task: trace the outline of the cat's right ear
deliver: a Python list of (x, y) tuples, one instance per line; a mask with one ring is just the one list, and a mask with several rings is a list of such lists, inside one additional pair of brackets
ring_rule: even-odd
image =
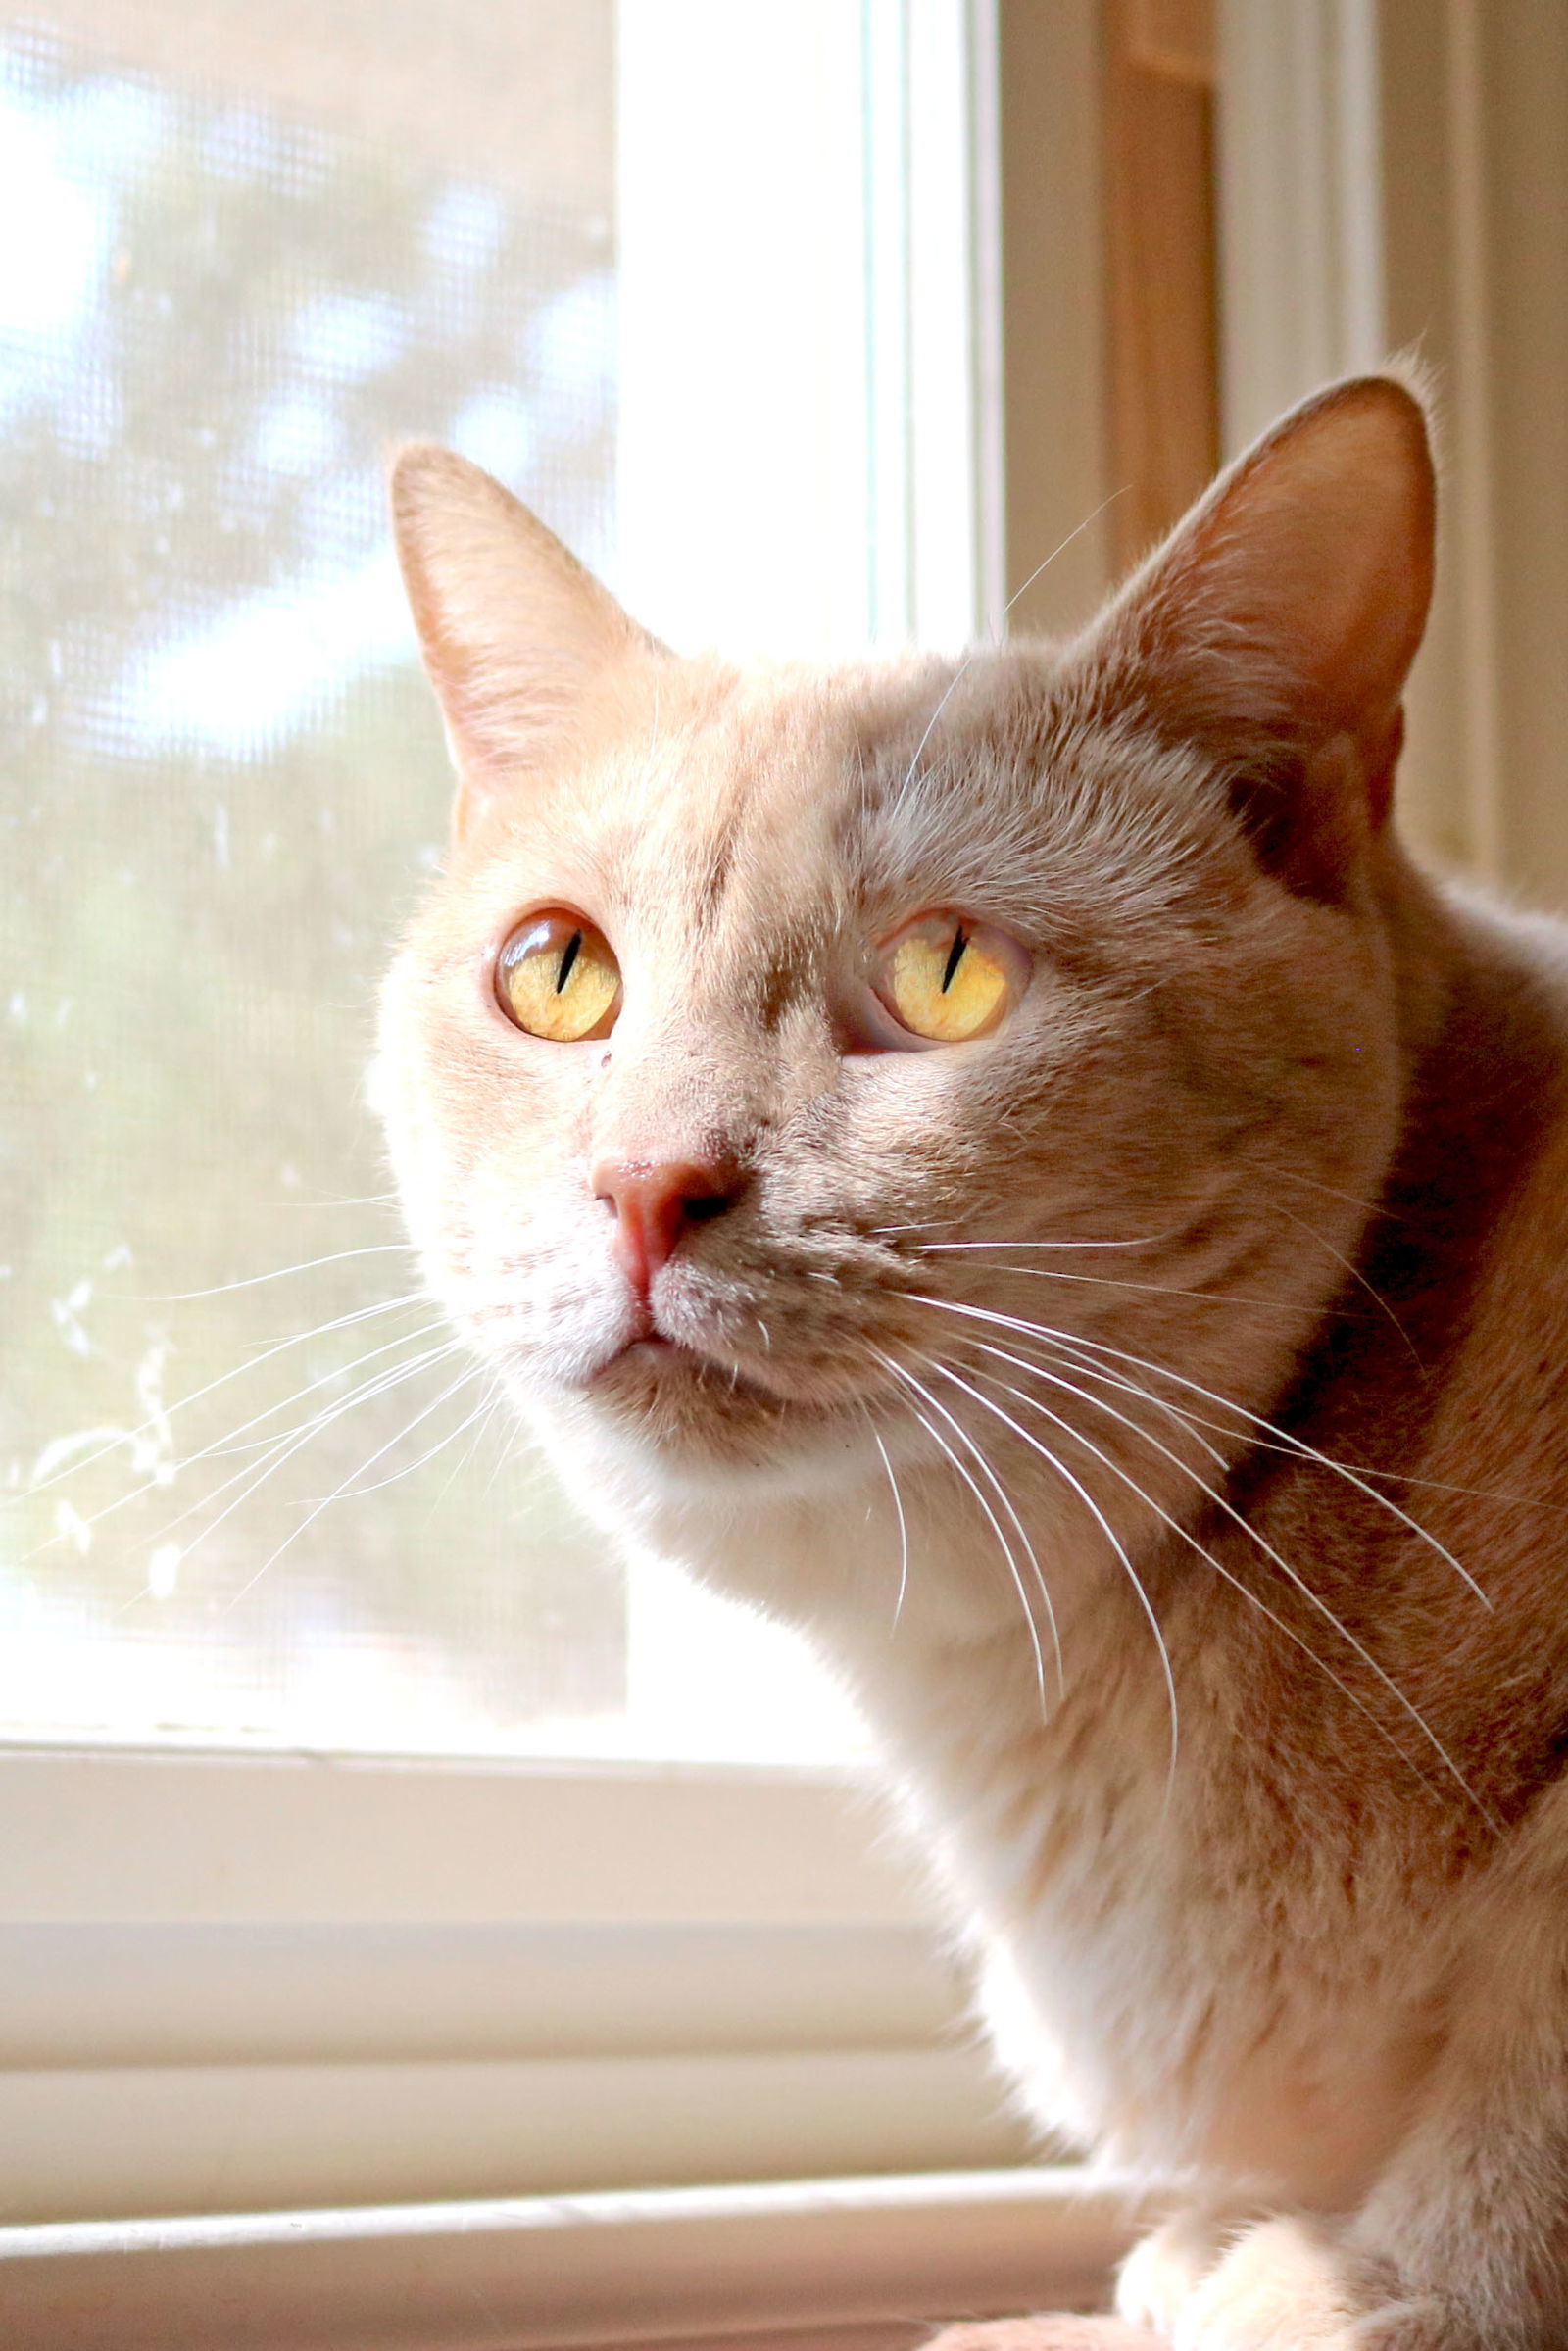
[(482, 808), (524, 777), (557, 766), (578, 735), (592, 704), (629, 664), (662, 657), (662, 651), (531, 512), (478, 466), (440, 446), (416, 443), (402, 450), (392, 467), (390, 495), (399, 560), (424, 661), (443, 712), (460, 783), (454, 825), (461, 837)]

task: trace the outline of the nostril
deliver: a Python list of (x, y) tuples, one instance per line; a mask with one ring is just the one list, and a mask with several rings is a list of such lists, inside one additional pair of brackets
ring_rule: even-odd
[(734, 1204), (743, 1187), (743, 1177), (726, 1161), (711, 1159), (634, 1160), (613, 1155), (601, 1159), (590, 1171), (590, 1188), (612, 1207), (615, 1220), (613, 1249), (634, 1290), (646, 1298), (654, 1278), (678, 1249), (683, 1235), (696, 1225), (715, 1220)]
[(683, 1203), (684, 1213), (689, 1220), (701, 1222), (713, 1220), (725, 1212), (733, 1205), (734, 1194), (721, 1193), (709, 1195), (686, 1197)]

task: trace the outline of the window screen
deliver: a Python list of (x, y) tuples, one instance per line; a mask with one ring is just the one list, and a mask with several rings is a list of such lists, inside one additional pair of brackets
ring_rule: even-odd
[(383, 461), (402, 436), (443, 438), (517, 488), (591, 564), (614, 562), (616, 438), (613, 26), (607, 3), (420, 12), (364, 4), (302, 15), (81, 4), (0, 29), (0, 475), (4, 482), (5, 905), (0, 1149), (0, 1458), (11, 1492), (0, 1521), (0, 1732), (241, 1738), (416, 1749), (838, 1751), (846, 1720), (783, 1646), (645, 1572), (628, 1585), (417, 1296), (361, 1090), (378, 968), (446, 830), (447, 761), (403, 610), (383, 517)]

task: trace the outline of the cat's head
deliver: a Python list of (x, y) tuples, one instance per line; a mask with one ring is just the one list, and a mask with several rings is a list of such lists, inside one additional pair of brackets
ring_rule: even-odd
[(745, 1486), (960, 1442), (991, 1347), (1092, 1347), (1266, 1383), (1335, 1285), (1396, 1126), (1398, 1009), (1384, 914), (1397, 861), (1385, 833), (1404, 677), (1423, 628), (1432, 569), (1433, 476), (1419, 403), (1382, 376), (1336, 387), (1297, 412), (1229, 473), (1077, 641), (814, 669), (680, 659), (643, 633), (539, 522), (473, 465), (436, 449), (412, 449), (397, 466), (394, 503), (405, 574), (461, 779), (454, 848), (387, 981), (378, 1085), (411, 1226), (437, 1294), (527, 1408), (669, 1484)]

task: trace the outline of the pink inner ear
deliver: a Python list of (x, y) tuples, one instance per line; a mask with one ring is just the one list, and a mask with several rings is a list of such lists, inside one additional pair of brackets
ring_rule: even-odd
[(1298, 742), (1349, 732), (1374, 762), (1389, 734), (1432, 598), (1434, 482), (1423, 409), (1391, 375), (1334, 386), (1292, 414), (1226, 473), (1125, 587), (1107, 618), (1110, 645), (1132, 650), (1152, 693), (1173, 715), (1186, 695), (1200, 734), (1220, 733), (1228, 716), (1244, 725), (1271, 716)]
[(1209, 514), (1199, 519), (1189, 577), (1199, 601), (1268, 657), (1277, 673), (1299, 691), (1302, 717), (1348, 731), (1371, 750), (1386, 736), (1425, 624), (1432, 587), (1434, 486), (1424, 419), (1413, 399), (1390, 381), (1346, 388), (1278, 429), (1242, 466)]
[(1415, 398), (1392, 376), (1335, 385), (1288, 416), (1233, 466), (1125, 587), (1088, 644), (1090, 660), (1108, 670), (1113, 692), (1147, 710), (1160, 731), (1192, 741), (1235, 778), (1236, 806), (1260, 857), (1293, 887), (1333, 894), (1356, 852), (1386, 822), (1402, 730), (1399, 698), (1425, 624), (1433, 577), (1435, 486), (1424, 414)]

